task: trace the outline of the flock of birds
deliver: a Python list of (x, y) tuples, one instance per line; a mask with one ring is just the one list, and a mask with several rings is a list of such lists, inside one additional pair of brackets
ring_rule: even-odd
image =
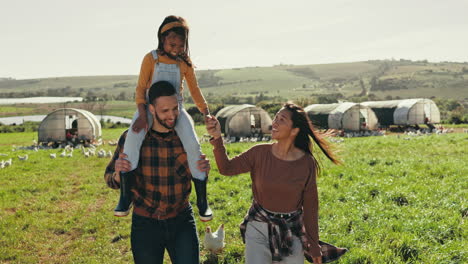
[[(330, 135), (329, 140), (335, 143), (340, 143), (344, 141), (343, 137), (344, 138), (366, 137), (375, 136), (386, 136), (386, 130), (372, 131), (367, 130), (361, 131), (348, 131), (346, 132), (342, 130), (331, 129), (324, 133)], [(414, 129), (410, 129), (404, 132), (405, 136), (415, 136), (435, 134), (437, 135), (449, 133), (453, 133), (455, 129), (451, 128), (446, 129), (438, 128), (432, 130), (424, 128), (418, 130)], [(238, 142), (257, 142), (264, 141), (266, 142), (272, 139), (269, 137), (224, 137), (223, 140), (225, 144), (233, 143)], [(203, 142), (209, 142), (209, 136), (205, 136), (200, 140)], [(468, 129), (463, 129), (463, 133), (468, 133)], [(401, 136), (397, 135), (398, 139)], [(408, 137), (404, 138), (408, 140)]]
[[(101, 148), (100, 150), (96, 152), (96, 148), (94, 145), (90, 145), (90, 147), (86, 148), (81, 145), (79, 148), (81, 151), (82, 155), (86, 158), (88, 158), (92, 156), (96, 156), (99, 158), (108, 158), (113, 156), (111, 155), (113, 155), (111, 151), (107, 151)], [(59, 155), (59, 157), (73, 157), (74, 148), (73, 148), (68, 145), (67, 145), (64, 149)], [(53, 159), (57, 158), (57, 153), (53, 153), (49, 154), (50, 158)]]
[[(353, 131), (347, 132), (335, 130), (330, 132), (336, 137), (352, 138), (357, 137), (381, 136), (386, 136), (386, 130), (376, 131)], [(427, 128), (419, 129), (414, 129), (408, 128), (404, 133), (405, 136), (414, 136), (429, 135), (434, 134), (438, 135), (455, 132), (453, 128), (436, 128), (432, 130)], [(468, 133), (468, 129), (463, 129), (463, 133)], [(338, 142), (343, 142), (337, 139), (331, 141)], [(399, 137), (399, 135), (396, 136)]]
[[(75, 148), (69, 145), (63, 146), (61, 152), (53, 153), (49, 153), (49, 157), (52, 159), (61, 158), (72, 158), (75, 151), (80, 151), (82, 155), (86, 158), (90, 157), (95, 156), (99, 158), (109, 158), (113, 156), (113, 153), (109, 150), (108, 152), (102, 148), (97, 151), (97, 147), (91, 144), (87, 147), (80, 145)], [(224, 224), (221, 224), (217, 230), (213, 232), (209, 226), (206, 227), (204, 240), (203, 243), (206, 250), (213, 254), (220, 254), (225, 246), (224, 238), (225, 240), (225, 235)], [(14, 145), (12, 150), (13, 152), (21, 149), (26, 150), (32, 150), (33, 152), (37, 152), (42, 149), (51, 149), (50, 147), (44, 146), (38, 146), (36, 142), (32, 142), (35, 143), (31, 146), (16, 148)], [(13, 158), (8, 158), (10, 159), (0, 161), (0, 169), (12, 166), (13, 162)], [(28, 160), (30, 155), (34, 155), (30, 153), (31, 154), (17, 155), (18, 160), (23, 162)], [(111, 141), (107, 143), (114, 147), (117, 143), (117, 141)], [(8, 154), (0, 153), (0, 156), (8, 156)]]
[[(240, 137), (238, 142), (252, 142), (265, 141), (269, 141), (270, 139), (270, 137), (249, 137), (251, 138), (247, 137)], [(230, 138), (231, 142), (235, 142), (236, 138)]]
[[(86, 158), (95, 156), (99, 158), (109, 158), (113, 156), (113, 154), (110, 150), (106, 151), (106, 150), (102, 148), (98, 150), (96, 146), (91, 144), (86, 147), (82, 145), (75, 146), (75, 148), (69, 145), (62, 146), (62, 151), (57, 153), (49, 153), (49, 159), (64, 158), (72, 158), (75, 150), (80, 150), (82, 155)], [(13, 146), (12, 152), (19, 150), (30, 150), (34, 152), (38, 152), (40, 150), (46, 150), (53, 149), (49, 146), (38, 146), (36, 141), (34, 140), (32, 146), (21, 147), (17, 148)], [(0, 169), (3, 169), (12, 166), (14, 159), (10, 157), (9, 159), (0, 161)], [(18, 161), (22, 162), (27, 161), (32, 154), (17, 155)], [(109, 141), (109, 145), (114, 146), (117, 144), (117, 141)], [(0, 156), (8, 157), (8, 154), (0, 153)]]
[[(204, 248), (212, 254), (218, 254), (222, 252), (225, 245), (224, 238), (225, 240), (225, 235), (224, 224), (221, 224), (216, 231), (213, 232), (209, 226), (206, 227), (204, 240), (203, 242)], [(90, 147), (86, 148), (82, 146), (77, 149), (80, 149), (83, 156), (86, 157), (96, 156), (99, 158), (108, 158), (113, 156), (112, 151), (106, 151), (103, 149), (96, 151), (96, 147), (90, 144)], [(55, 159), (58, 157), (64, 158), (67, 157), (71, 158), (72, 156), (73, 158), (74, 148), (68, 145), (63, 148), (63, 150), (59, 153), (50, 153), (49, 156), (51, 159)], [(2, 160), (0, 163), (0, 168), (2, 169), (7, 167), (12, 166), (13, 159), (9, 158), (8, 160)], [(24, 156), (18, 155), (18, 160), (23, 161), (27, 161), (30, 155), (26, 154)], [(7, 156), (7, 154), (0, 153), (1, 156)]]
[[(417, 130), (409, 130), (404, 132), (403, 137), (404, 140), (410, 140), (414, 137), (421, 136), (427, 136), (432, 134), (439, 135), (445, 134), (448, 133), (452, 133), (454, 132), (453, 128), (448, 128), (450, 129), (433, 129), (432, 131), (430, 130), (425, 129)], [(400, 138), (400, 135), (397, 135), (397, 138)]]
[(385, 136), (386, 132), (384, 130), (378, 131), (370, 131), (366, 130), (364, 131), (346, 132), (344, 132), (343, 137), (350, 138), (357, 137), (361, 137), (378, 136)]
[[(270, 139), (272, 138), (267, 136), (259, 137), (251, 136), (253, 137), (224, 137), (223, 140), (225, 144), (233, 143), (238, 142), (259, 142), (264, 141), (264, 142), (272, 140)], [(201, 143), (208, 142), (209, 142), (210, 136), (208, 135), (204, 135), (200, 140)]]

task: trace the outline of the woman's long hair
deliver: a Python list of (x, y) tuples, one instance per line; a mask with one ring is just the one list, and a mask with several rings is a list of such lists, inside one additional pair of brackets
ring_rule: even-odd
[[(181, 37), (185, 43), (185, 51), (178, 56), (190, 67), (192, 67), (192, 63), (189, 56), (189, 45), (188, 41), (189, 37), (189, 28), (187, 23), (183, 17), (171, 15), (165, 18), (162, 23), (159, 27), (157, 37), (158, 35), (158, 46), (157, 51), (162, 55), (168, 55), (164, 50), (164, 40), (167, 35), (171, 32), (173, 32)], [(175, 27), (168, 30), (162, 33), (161, 34), (161, 29), (167, 24), (172, 22), (179, 22), (183, 24), (183, 27)]]
[(319, 132), (315, 131), (312, 123), (304, 110), (299, 106), (292, 103), (286, 103), (283, 107), (291, 112), (292, 114), (291, 118), (294, 128), (299, 128), (299, 132), (295, 138), (294, 145), (298, 148), (302, 150), (306, 153), (312, 156), (317, 166), (317, 172), (321, 169), (316, 159), (312, 154), (313, 146), (311, 139), (316, 143), (325, 155), (329, 160), (336, 164), (341, 164), (341, 163), (332, 151), (329, 143), (323, 138)]

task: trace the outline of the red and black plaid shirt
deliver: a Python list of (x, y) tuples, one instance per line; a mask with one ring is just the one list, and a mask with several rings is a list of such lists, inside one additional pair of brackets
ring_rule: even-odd
[[(191, 175), (187, 161), (187, 155), (180, 140), (174, 130), (164, 136), (150, 129), (142, 144), (139, 163), (134, 172), (135, 179), (132, 183), (132, 187), (134, 208), (134, 213), (143, 216), (159, 219), (166, 219), (174, 217), (189, 205), (189, 197), (191, 190)], [(127, 133), (125, 131), (120, 138), (119, 142), (112, 159), (108, 165), (104, 176), (108, 186), (115, 189), (120, 188), (119, 184), (113, 180), (112, 176), (115, 171), (115, 162), (122, 151)]]

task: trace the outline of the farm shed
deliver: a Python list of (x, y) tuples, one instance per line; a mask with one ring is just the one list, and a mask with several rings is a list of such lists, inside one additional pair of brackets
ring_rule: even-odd
[(440, 123), (440, 113), (438, 108), (432, 100), (419, 98), (417, 99), (391, 100), (389, 101), (372, 101), (360, 103), (371, 108), (376, 114), (381, 126), (386, 127), (390, 125), (415, 125), (429, 123)]
[(228, 106), (220, 110), (216, 115), (216, 117), (220, 123), (222, 132), (229, 137), (246, 137), (259, 136), (265, 134), (270, 134), (271, 132), (272, 119), (266, 111), (253, 105), (244, 104), (242, 105), (238, 105)]
[(373, 130), (377, 128), (377, 118), (374, 112), (368, 107), (360, 104), (349, 102), (344, 103), (328, 104), (315, 104), (307, 106), (304, 110), (305, 110), (315, 127), (326, 129), (330, 128), (333, 129), (341, 129), (350, 131), (369, 130)]
[(61, 108), (50, 113), (44, 118), (39, 127), (38, 132), (38, 142), (63, 142), (67, 140), (67, 134), (75, 135), (78, 140), (92, 141), (101, 137), (101, 124), (94, 114), (85, 110), (72, 108)]

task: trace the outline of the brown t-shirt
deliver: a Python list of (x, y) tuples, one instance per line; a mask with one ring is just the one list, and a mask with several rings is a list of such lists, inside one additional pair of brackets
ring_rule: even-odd
[(320, 256), (320, 251), (318, 231), (318, 198), (315, 169), (314, 170), (315, 163), (312, 156), (306, 154), (297, 160), (291, 161), (282, 160), (273, 155), (272, 150), (272, 144), (261, 144), (254, 146), (248, 150), (229, 160), (221, 137), (215, 140), (211, 140), (211, 143), (214, 147), (214, 153), (217, 165), (221, 174), (226, 175), (236, 175), (242, 173), (250, 172), (252, 183), (252, 190), (254, 199), (264, 208), (270, 211), (275, 212), (288, 213), (302, 208), (304, 213), (304, 223), (310, 247), (309, 251), (313, 256)]

